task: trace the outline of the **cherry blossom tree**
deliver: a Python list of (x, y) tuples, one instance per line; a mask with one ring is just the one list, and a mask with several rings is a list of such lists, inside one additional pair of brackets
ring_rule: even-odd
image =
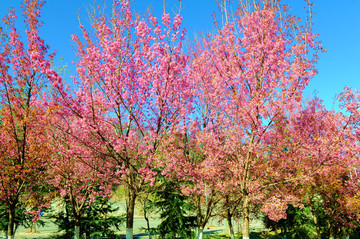
[(358, 170), (360, 161), (358, 152), (359, 112), (359, 91), (347, 87), (338, 97), (343, 112), (326, 112), (323, 107), (317, 107), (311, 106), (312, 110), (307, 115), (317, 118), (311, 122), (318, 127), (312, 127), (313, 131), (307, 134), (308, 138), (306, 147), (309, 151), (312, 150), (311, 157), (317, 158), (317, 166), (325, 164), (321, 169), (317, 171), (308, 188), (306, 200), (313, 212), (314, 220), (317, 227), (317, 234), (319, 239), (321, 234), (318, 217), (318, 212), (322, 213), (326, 220), (330, 238), (335, 238), (336, 234), (341, 233), (345, 236), (349, 236), (349, 232), (358, 226), (359, 214), (359, 184), (358, 186), (359, 177)]
[(287, 117), (287, 124), (280, 128), (277, 128), (275, 134), (281, 136), (274, 141), (268, 141), (272, 149), (281, 148), (276, 145), (283, 145), (283, 150), (279, 152), (273, 150), (268, 154), (273, 158), (283, 157), (290, 158), (290, 163), (283, 160), (277, 162), (285, 162), (285, 164), (281, 164), (280, 173), (292, 175), (286, 183), (288, 191), (280, 190), (284, 194), (295, 196), (300, 203), (299, 206), (309, 206), (311, 211), (316, 228), (318, 238), (321, 238), (320, 219), (320, 215), (329, 219), (329, 234), (333, 236), (335, 232), (334, 228), (337, 227), (349, 228), (354, 226), (349, 218), (356, 218), (355, 210), (350, 208), (355, 208), (357, 204), (355, 199), (358, 192), (357, 181), (357, 174), (350, 178), (354, 166), (358, 164), (357, 152), (355, 147), (356, 143), (351, 126), (352, 116), (347, 116), (339, 112), (331, 111), (326, 110), (322, 104), (321, 99), (315, 98), (306, 103), (295, 112)]
[(91, 154), (94, 152), (88, 150), (80, 145), (73, 137), (73, 131), (78, 129), (71, 127), (77, 125), (70, 117), (66, 117), (66, 113), (60, 110), (57, 116), (61, 116), (55, 124), (52, 133), (51, 147), (54, 153), (51, 158), (47, 160), (49, 179), (49, 183), (55, 187), (55, 191), (59, 192), (62, 198), (69, 200), (74, 218), (74, 239), (80, 239), (80, 226), (83, 216), (84, 208), (89, 206), (94, 201), (96, 196), (106, 197), (110, 197), (112, 186), (108, 181), (104, 179), (105, 175), (98, 172), (103, 169), (105, 161), (100, 161), (98, 155)]
[(25, 0), (22, 7), (26, 25), (26, 40), (22, 40), (19, 31), (14, 27), (16, 16), (12, 9), (5, 19), (5, 26), (1, 28), (0, 61), (0, 165), (0, 200), (7, 208), (9, 216), (8, 238), (14, 238), (14, 212), (20, 202), (31, 201), (35, 196), (36, 190), (45, 182), (46, 174), (45, 160), (52, 154), (48, 144), (47, 135), (51, 125), (51, 111), (44, 103), (43, 93), (47, 90), (45, 86), (47, 82), (53, 55), (47, 53), (48, 49), (38, 34), (40, 9), (44, 2)]
[[(309, 19), (303, 21), (291, 13), (290, 9), (279, 0), (256, 0), (252, 3), (240, 1), (237, 14), (228, 18), (226, 1), (220, 4), (226, 16), (226, 23), (213, 34), (200, 40), (187, 56), (184, 52), (183, 41), (186, 32), (181, 29), (181, 15), (175, 15), (173, 19), (165, 11), (160, 20), (150, 14), (146, 20), (133, 16), (128, 0), (113, 2), (111, 15), (91, 15), (91, 30), (81, 25), (82, 36), (73, 36), (78, 60), (76, 64), (77, 75), (73, 77), (74, 89), (63, 88), (62, 78), (50, 67), (53, 57), (38, 34), (40, 9), (44, 1), (24, 0), (23, 9), (27, 26), (27, 48), (14, 24), (16, 15), (11, 11), (7, 18), (7, 31), (1, 28), (0, 63), (0, 128), (0, 199), (9, 208), (9, 238), (13, 238), (13, 221), (15, 208), (19, 201), (45, 177), (59, 190), (62, 196), (69, 196), (75, 219), (75, 238), (79, 238), (79, 227), (83, 208), (98, 195), (108, 198), (114, 183), (127, 190), (127, 203), (126, 238), (133, 238), (134, 207), (137, 197), (151, 189), (159, 172), (169, 179), (173, 177), (182, 184), (182, 192), (193, 197), (197, 210), (198, 238), (202, 238), (202, 230), (223, 199), (228, 206), (223, 208), (231, 225), (232, 211), (240, 203), (243, 219), (243, 238), (249, 238), (250, 210), (257, 204), (274, 221), (286, 216), (287, 203), (301, 206), (301, 199), (311, 205), (313, 199), (320, 196), (329, 216), (337, 219), (341, 217), (356, 218), (359, 204), (357, 181), (359, 133), (359, 94), (347, 88), (340, 97), (347, 113), (343, 114), (325, 110), (317, 99), (301, 108), (302, 92), (309, 81), (316, 73), (315, 67), (318, 44), (311, 28), (311, 4), (309, 0)], [(339, 219), (341, 226), (351, 226), (349, 221)], [(49, 82), (50, 90), (44, 86)]]
[[(229, 212), (233, 212), (233, 208), (228, 203), (225, 208), (221, 201), (228, 199), (227, 202), (231, 201), (229, 196), (238, 188), (238, 181), (235, 174), (228, 168), (232, 168), (232, 163), (223, 157), (227, 156), (220, 151), (221, 145), (221, 140), (215, 140), (216, 134), (200, 132), (196, 134), (191, 134), (189, 130), (188, 134), (174, 134), (170, 135), (162, 142), (159, 161), (167, 166), (162, 170), (162, 174), (170, 180), (174, 180), (179, 182), (182, 193), (189, 197), (191, 204), (196, 208), (197, 230), (197, 238), (201, 239), (203, 235), (203, 230), (211, 218), (220, 214), (223, 215)], [(196, 135), (196, 138), (191, 137)], [(226, 215), (227, 219), (230, 216)]]
[[(243, 201), (242, 209), (243, 215), (243, 238), (249, 238), (249, 228), (250, 208), (252, 203), (265, 202), (263, 210), (274, 218), (280, 218), (284, 216), (287, 201), (294, 201), (293, 196), (282, 197), (278, 193), (266, 198), (264, 190), (285, 180), (284, 175), (277, 173), (285, 163), (277, 163), (275, 159), (268, 157), (269, 152), (274, 151), (266, 142), (271, 137), (277, 137), (271, 133), (274, 129), (286, 123), (283, 119), (294, 110), (301, 100), (302, 91), (316, 72), (314, 65), (316, 58), (312, 57), (310, 50), (316, 50), (315, 40), (316, 36), (312, 34), (310, 25), (301, 26), (301, 21), (289, 13), (287, 8), (278, 1), (255, 1), (255, 5), (240, 5), (238, 16), (228, 22), (214, 35), (204, 39), (194, 51), (195, 56), (192, 65), (191, 77), (198, 92), (197, 99), (205, 101), (202, 108), (204, 112), (211, 114), (209, 123), (205, 125), (199, 124), (199, 131), (217, 133), (216, 140), (222, 139), (223, 147), (219, 150), (227, 155), (227, 159), (236, 162), (237, 168), (233, 168), (239, 173), (239, 182), (241, 194)], [(279, 156), (279, 160), (292, 160)], [(279, 152), (285, 147), (280, 145)], [(269, 208), (278, 208), (278, 210), (269, 210)], [(271, 184), (268, 179), (274, 180)]]
[(329, 238), (333, 239), (341, 234), (344, 236), (348, 236), (351, 231), (358, 226), (359, 212), (358, 214), (359, 204), (358, 196), (359, 190), (357, 183), (358, 178), (350, 177), (352, 171), (348, 169), (350, 168), (338, 167), (333, 167), (330, 176), (324, 177), (321, 175), (317, 175), (312, 182), (311, 186), (308, 187), (308, 191), (304, 201), (310, 206), (310, 207), (316, 228), (317, 238), (321, 238), (321, 225), (328, 230)]
[[(158, 171), (154, 165), (154, 156), (157, 152), (158, 147), (164, 136), (181, 129), (187, 112), (186, 94), (188, 85), (184, 71), (188, 57), (182, 53), (182, 42), (185, 32), (180, 29), (181, 15), (176, 15), (172, 22), (169, 14), (164, 13), (160, 24), (156, 17), (150, 15), (148, 19), (134, 19), (128, 1), (123, 0), (113, 4), (111, 17), (92, 15), (92, 31), (88, 31), (82, 26), (82, 39), (77, 36), (72, 36), (77, 45), (76, 52), (78, 56), (77, 69), (78, 76), (74, 78), (76, 86), (74, 97), (63, 97), (62, 103), (76, 120), (74, 120), (74, 129), (71, 133), (72, 139), (72, 145), (78, 145), (88, 154), (94, 155), (103, 167), (98, 167), (98, 171), (113, 183), (124, 185), (128, 193), (127, 198), (127, 219), (126, 223), (127, 233), (127, 238), (132, 238), (133, 230), (133, 221), (135, 201), (138, 195), (155, 183), (155, 177)], [(59, 93), (66, 96), (64, 92)]]

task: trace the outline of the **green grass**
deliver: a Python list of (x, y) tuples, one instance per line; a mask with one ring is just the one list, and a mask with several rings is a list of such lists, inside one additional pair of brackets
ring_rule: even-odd
[[(277, 235), (276, 236), (275, 232), (251, 232), (250, 234), (250, 238), (253, 239), (283, 239), (283, 236)], [(230, 236), (228, 235), (218, 235), (206, 234), (202, 237), (205, 239), (221, 239), (230, 238)], [(350, 236), (350, 239), (360, 239), (360, 237), (357, 235), (354, 235)], [(241, 239), (242, 237), (242, 235), (240, 234), (236, 234), (235, 237), (237, 239)], [(322, 237), (323, 239), (328, 238), (328, 235), (323, 234)], [(307, 238), (303, 238), (301, 239), (305, 239)], [(287, 238), (290, 239), (292, 238)]]
[[(262, 233), (264, 232), (251, 232), (250, 234), (250, 238), (253, 239), (282, 239), (282, 237), (274, 235), (276, 233), (271, 232), (267, 233), (269, 232)], [(228, 235), (218, 235), (206, 234), (202, 237), (205, 239), (221, 239), (230, 238), (230, 236)], [(235, 234), (235, 238), (237, 239), (241, 239), (242, 237), (242, 235), (240, 234)]]

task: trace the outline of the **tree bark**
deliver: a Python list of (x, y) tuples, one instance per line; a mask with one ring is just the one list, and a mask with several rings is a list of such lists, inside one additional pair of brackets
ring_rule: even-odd
[(126, 239), (133, 239), (133, 228), (134, 212), (136, 196), (137, 196), (135, 191), (130, 189), (129, 188), (128, 202), (126, 214)]
[(231, 238), (231, 239), (235, 239), (234, 229), (232, 223), (232, 215), (229, 208), (227, 210), (227, 218), (229, 229), (230, 234)]
[(15, 235), (14, 231), (15, 217), (15, 207), (10, 207), (9, 210), (9, 216), (8, 233), (8, 239), (14, 239), (14, 233)]
[[(242, 183), (241, 188), (243, 199), (243, 204), (242, 208), (243, 212), (243, 220), (242, 235), (243, 239), (249, 239), (250, 237), (249, 225), (250, 223), (250, 203), (249, 192), (247, 184), (248, 180), (250, 180), (250, 170), (251, 164), (250, 164), (252, 157), (250, 149), (252, 146), (254, 142), (255, 135), (254, 131), (252, 131), (250, 136), (250, 140), (246, 156), (245, 168), (244, 169), (245, 171), (243, 176), (242, 177)], [(258, 114), (257, 117), (259, 116)]]
[(250, 237), (249, 229), (250, 219), (250, 200), (249, 195), (245, 194), (244, 196), (243, 207), (243, 221), (242, 234), (243, 234), (242, 238), (245, 239), (249, 239)]
[(147, 216), (147, 212), (145, 208), (145, 202), (144, 204), (144, 217), (146, 221), (147, 225), (148, 233), (148, 238), (151, 239), (151, 234), (150, 227), (149, 218)]
[(212, 194), (208, 196), (211, 198), (207, 198), (206, 201), (206, 210), (203, 215), (203, 212), (201, 204), (201, 195), (197, 195), (196, 197), (196, 201), (197, 219), (197, 228), (200, 229), (200, 228), (203, 230), (211, 217), (212, 211), (214, 207), (218, 202), (218, 200), (214, 198), (214, 195)]
[(197, 231), (198, 233), (198, 229), (201, 227), (202, 221), (202, 213), (201, 206), (200, 197), (198, 194), (196, 197), (196, 202), (197, 218)]

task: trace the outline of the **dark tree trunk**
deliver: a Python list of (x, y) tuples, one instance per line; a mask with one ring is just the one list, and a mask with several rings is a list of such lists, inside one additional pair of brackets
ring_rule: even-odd
[(15, 220), (15, 207), (11, 206), (10, 205), (9, 212), (9, 216), (8, 233), (8, 239), (14, 239), (14, 234), (15, 234), (14, 230)]
[(149, 218), (147, 216), (147, 212), (145, 208), (145, 202), (144, 205), (144, 219), (146, 220), (148, 232), (148, 238), (151, 239), (151, 234), (150, 227)]
[(134, 214), (135, 204), (136, 198), (137, 196), (135, 191), (130, 189), (129, 192), (128, 202), (126, 214), (126, 239), (133, 239), (133, 226)]
[(227, 219), (230, 233), (231, 237), (231, 239), (235, 239), (234, 229), (232, 223), (232, 215), (230, 210), (228, 207), (227, 212)]

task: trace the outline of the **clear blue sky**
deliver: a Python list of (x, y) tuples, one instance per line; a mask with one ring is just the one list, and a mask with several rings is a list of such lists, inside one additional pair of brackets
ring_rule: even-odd
[[(340, 1), (332, 0), (315, 0), (314, 32), (319, 33), (324, 47), (329, 51), (321, 54), (317, 66), (319, 73), (312, 81), (306, 90), (305, 95), (308, 98), (312, 96), (314, 90), (319, 91), (317, 95), (321, 98), (328, 109), (332, 109), (332, 107), (335, 95), (340, 93), (346, 85), (355, 88), (360, 89), (360, 0), (344, 0)], [(42, 20), (45, 24), (40, 31), (46, 42), (52, 49), (57, 51), (57, 58), (64, 57), (64, 62), (69, 64), (76, 59), (72, 49), (71, 34), (79, 34), (77, 13), (80, 9), (83, 25), (87, 20), (85, 7), (94, 3), (94, 0), (48, 0), (43, 10)], [(183, 0), (182, 7), (182, 13), (184, 20), (184, 26), (188, 31), (188, 35), (192, 37), (198, 33), (211, 31), (213, 28), (213, 21), (212, 16), (213, 12), (217, 10), (216, 0)], [(152, 12), (159, 17), (162, 12), (162, 0), (134, 0), (134, 9), (141, 14), (148, 6), (152, 5)], [(19, 14), (19, 0), (0, 0), (0, 15), (3, 16), (11, 6), (16, 7)], [(178, 0), (167, 0), (167, 10), (171, 12), (178, 10)], [(288, 0), (294, 11), (301, 10), (299, 2), (304, 2), (301, 0)], [(103, 2), (103, 0), (98, 0), (98, 2)]]

